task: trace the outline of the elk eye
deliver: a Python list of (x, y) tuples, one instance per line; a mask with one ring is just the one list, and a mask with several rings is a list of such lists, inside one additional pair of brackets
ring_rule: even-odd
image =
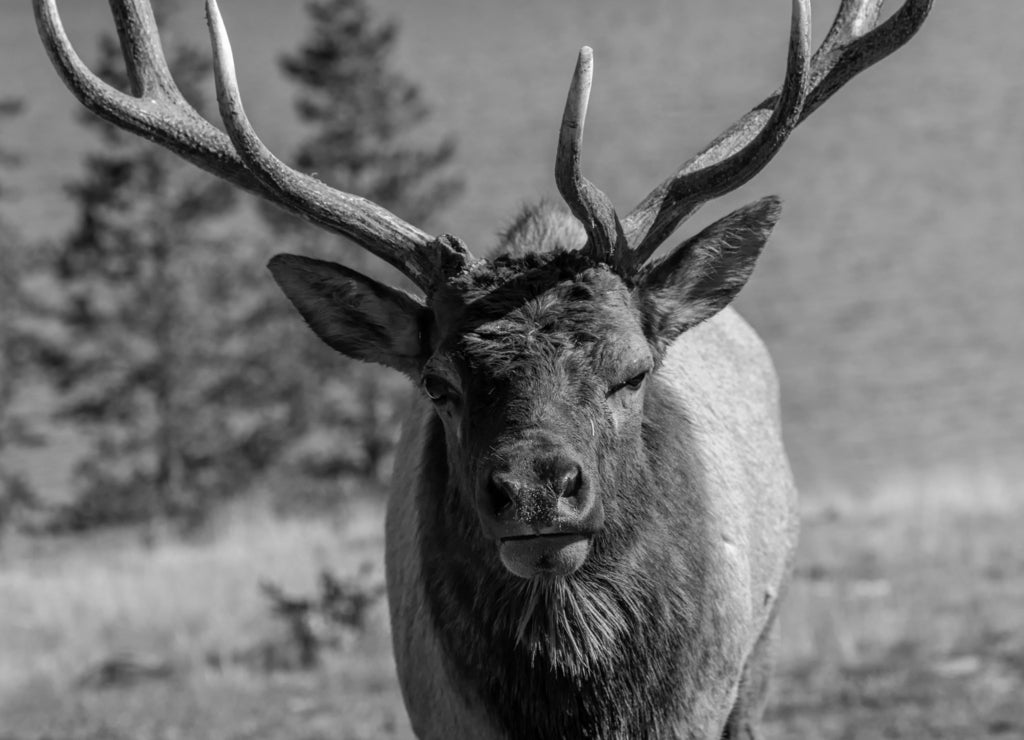
[(648, 372), (644, 371), (631, 378), (624, 383), (625, 387), (634, 390), (638, 389), (643, 382)]
[(648, 373), (645, 371), (634, 376), (627, 380), (612, 387), (609, 394), (613, 394), (623, 389), (628, 389), (634, 391), (638, 389), (642, 384)]
[(424, 392), (431, 401), (435, 403), (440, 403), (450, 399), (454, 393), (450, 384), (438, 375), (426, 375), (422, 382), (422, 387)]

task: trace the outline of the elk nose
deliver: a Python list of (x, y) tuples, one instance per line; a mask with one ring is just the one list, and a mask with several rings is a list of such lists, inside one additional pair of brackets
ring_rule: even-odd
[(499, 517), (510, 508), (523, 502), (524, 498), (541, 494), (543, 489), (547, 489), (558, 498), (565, 498), (577, 495), (582, 485), (582, 472), (578, 464), (564, 459), (556, 459), (537, 466), (543, 473), (526, 476), (510, 470), (495, 470), (491, 472), (488, 482), (488, 497), (491, 511)]
[(594, 498), (587, 486), (580, 465), (567, 457), (556, 456), (509, 468), (496, 468), (490, 472), (479, 504), (481, 518), (485, 526), (495, 537), (526, 536), (533, 534), (580, 531), (590, 529), (590, 516), (594, 508)]

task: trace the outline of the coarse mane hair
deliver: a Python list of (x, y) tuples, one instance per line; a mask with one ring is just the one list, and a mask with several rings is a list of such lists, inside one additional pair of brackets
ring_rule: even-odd
[(492, 259), (503, 255), (519, 257), (532, 253), (560, 250), (572, 251), (582, 248), (587, 240), (587, 235), (581, 223), (571, 215), (564, 205), (547, 201), (542, 201), (538, 203), (524, 206), (517, 215), (504, 230), (499, 233), (499, 242), (489, 257)]

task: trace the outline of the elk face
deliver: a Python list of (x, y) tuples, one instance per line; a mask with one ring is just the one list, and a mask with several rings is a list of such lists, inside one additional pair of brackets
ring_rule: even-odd
[(607, 515), (614, 515), (614, 502), (608, 498), (609, 457), (638, 461), (644, 382), (655, 362), (631, 294), (623, 281), (606, 268), (581, 267), (573, 254), (563, 254), (493, 290), (447, 291), (435, 302), (439, 339), (421, 374), (420, 384), (443, 422), (449, 456), (449, 473), (466, 509), (474, 510), (482, 536), (493, 543), (505, 568), (518, 576), (567, 575), (580, 567), (589, 553), (592, 538), (602, 530)]
[(665, 348), (684, 331), (725, 307), (746, 281), (779, 213), (778, 200), (769, 198), (731, 214), (644, 269), (625, 277), (581, 251), (556, 250), (483, 262), (449, 280), (430, 297), (429, 306), (407, 294), (332, 263), (283, 254), (269, 264), (275, 278), (315, 332), (329, 345), (353, 358), (381, 363), (407, 373), (432, 404), (444, 430), (453, 536), (460, 532), (489, 547), (508, 571), (520, 577), (567, 576), (582, 566), (598, 541), (608, 556), (623, 556), (630, 546), (630, 521), (638, 520), (645, 461), (643, 429), (645, 401)]

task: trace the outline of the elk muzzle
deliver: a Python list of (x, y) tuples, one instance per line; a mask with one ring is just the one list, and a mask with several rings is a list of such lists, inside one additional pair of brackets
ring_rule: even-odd
[(577, 570), (589, 554), (591, 538), (602, 527), (604, 517), (601, 502), (579, 462), (561, 450), (552, 450), (553, 445), (533, 443), (520, 444), (498, 456), (503, 461), (494, 465), (487, 471), (477, 499), (477, 507), (484, 533), (498, 544), (500, 558), (507, 569), (518, 577), (529, 578), (541, 575), (566, 576)]

